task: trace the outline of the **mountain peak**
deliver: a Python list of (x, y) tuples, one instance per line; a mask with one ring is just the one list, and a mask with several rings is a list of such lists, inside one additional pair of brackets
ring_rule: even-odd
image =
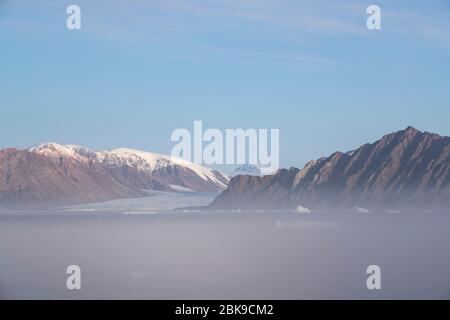
[(407, 128), (402, 131), (404, 135), (411, 136), (415, 136), (416, 134), (420, 134), (423, 132), (411, 126), (408, 126)]
[(253, 175), (257, 176), (262, 174), (260, 168), (254, 165), (250, 164), (247, 163), (235, 169), (232, 175), (234, 176), (237, 175)]
[(28, 151), (32, 152), (45, 149), (57, 149), (64, 148), (64, 146), (60, 144), (53, 142), (45, 142), (33, 146), (28, 149)]
[(27, 150), (27, 151), (47, 156), (54, 157), (62, 157), (60, 156), (76, 158), (78, 155), (76, 148), (74, 146), (64, 145), (59, 144), (54, 142), (47, 142), (45, 143), (39, 144), (28, 149)]
[(408, 132), (419, 132), (421, 131), (411, 126), (409, 126), (403, 131)]

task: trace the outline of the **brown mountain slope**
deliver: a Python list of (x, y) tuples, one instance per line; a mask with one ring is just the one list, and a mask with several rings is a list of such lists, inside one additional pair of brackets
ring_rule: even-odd
[(417, 130), (409, 126), (404, 130), (387, 135), (373, 144), (367, 144), (354, 151), (347, 153), (336, 152), (331, 156), (310, 162), (301, 170), (293, 168), (289, 170), (281, 170), (274, 175), (263, 177), (238, 176), (231, 180), (227, 189), (211, 204), (211, 208), (293, 208), (298, 205), (314, 207), (333, 207), (368, 206), (381, 208), (394, 207), (430, 206), (437, 207), (450, 204), (450, 138)]
[(38, 203), (46, 204), (71, 203), (77, 203), (108, 200), (116, 198), (124, 198), (143, 195), (135, 190), (128, 189), (114, 180), (112, 175), (100, 166), (94, 163), (86, 166), (75, 160), (61, 157), (57, 158), (47, 157), (36, 153), (12, 149), (0, 150), (0, 203), (6, 206), (25, 206)]
[[(50, 143), (26, 150), (8, 149), (0, 150), (0, 206), (8, 208), (45, 207), (58, 205), (75, 204), (147, 196), (150, 190), (167, 191), (176, 191), (183, 188), (201, 192), (216, 192), (229, 181), (222, 173), (165, 156), (136, 151), (102, 152), (94, 152), (82, 147), (74, 146), (66, 146)], [(149, 160), (144, 159), (149, 155)]]

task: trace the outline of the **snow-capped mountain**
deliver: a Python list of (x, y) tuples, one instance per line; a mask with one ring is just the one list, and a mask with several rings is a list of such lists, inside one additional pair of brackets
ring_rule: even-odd
[[(163, 176), (170, 177), (173, 173), (177, 173), (181, 175), (201, 178), (207, 186), (192, 189), (195, 191), (219, 191), (225, 189), (228, 182), (228, 178), (219, 172), (191, 162), (175, 157), (161, 154), (126, 148), (122, 148), (106, 151), (95, 152), (85, 147), (74, 145), (62, 145), (55, 143), (46, 143), (32, 147), (28, 151), (33, 152), (52, 157), (69, 157), (84, 163), (94, 162), (113, 167), (130, 167), (155, 176)], [(179, 186), (188, 188), (190, 187), (183, 183)]]
[(52, 143), (44, 143), (25, 150), (7, 149), (0, 151), (0, 204), (9, 205), (21, 205), (29, 203), (79, 203), (145, 196), (151, 190), (178, 192), (194, 191), (201, 192), (216, 192), (225, 189), (229, 179), (219, 172), (185, 160), (171, 156), (124, 148), (110, 151), (94, 151), (81, 146)]
[(247, 175), (258, 176), (262, 175), (262, 173), (260, 169), (256, 166), (251, 164), (245, 164), (243, 165), (238, 167), (233, 171), (232, 176), (243, 175)]

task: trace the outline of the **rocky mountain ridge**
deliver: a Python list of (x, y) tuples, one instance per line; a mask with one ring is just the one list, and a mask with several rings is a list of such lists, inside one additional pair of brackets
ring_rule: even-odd
[(381, 208), (427, 206), (439, 207), (450, 204), (450, 138), (427, 132), (422, 132), (412, 127), (389, 134), (372, 144), (366, 144), (351, 152), (336, 152), (329, 156), (308, 162), (303, 169), (292, 168), (279, 170), (275, 175), (261, 177), (239, 176), (232, 178), (227, 189), (209, 206), (214, 209), (235, 208), (241, 209), (250, 208), (272, 209), (277, 208), (294, 208), (299, 205), (316, 208), (349, 207), (356, 206)]

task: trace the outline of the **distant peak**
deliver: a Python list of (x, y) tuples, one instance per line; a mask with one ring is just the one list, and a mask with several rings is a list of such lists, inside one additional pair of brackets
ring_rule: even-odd
[(32, 147), (26, 150), (30, 152), (53, 157), (68, 157), (80, 159), (80, 157), (87, 157), (91, 156), (95, 154), (95, 152), (85, 147), (76, 145), (64, 145), (53, 142), (46, 142)]
[(259, 175), (261, 174), (261, 170), (257, 166), (250, 164), (247, 163), (235, 169), (234, 172), (236, 174), (246, 174)]
[(54, 142), (45, 142), (31, 147), (27, 150), (31, 152), (46, 149), (51, 149), (64, 148), (64, 146)]
[(378, 141), (377, 142), (389, 140), (397, 136), (403, 137), (405, 138), (412, 137), (420, 133), (421, 133), (421, 131), (411, 126), (407, 126), (404, 130), (401, 130), (389, 133), (384, 136)]
[(411, 126), (409, 126), (403, 131), (408, 132), (419, 132), (421, 131)]

